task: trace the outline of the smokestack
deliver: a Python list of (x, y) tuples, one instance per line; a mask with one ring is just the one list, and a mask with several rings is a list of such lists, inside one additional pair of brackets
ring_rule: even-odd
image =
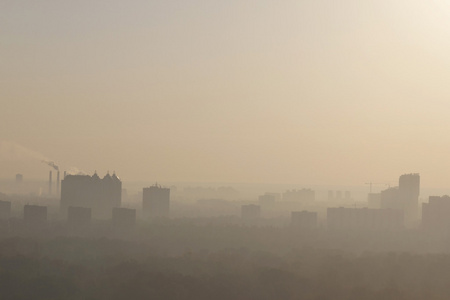
[(58, 169), (57, 174), (57, 181), (56, 194), (58, 198), (60, 195), (60, 172)]
[(65, 179), (66, 175), (66, 171), (64, 171), (64, 174), (63, 179)]
[(52, 193), (52, 172), (50, 169), (49, 174), (49, 195), (53, 194)]

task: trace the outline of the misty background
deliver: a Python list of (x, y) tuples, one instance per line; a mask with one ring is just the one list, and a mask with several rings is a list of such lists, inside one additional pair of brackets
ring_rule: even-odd
[(0, 0), (0, 274), (1, 300), (44, 299), (316, 299), (409, 299), (449, 299), (450, 227), (449, 143), (450, 47), (450, 2), (446, 0), (358, 1), (354, 0), (218, 1), (108, 1)]
[(75, 1), (6, 1), (0, 2), (0, 98), (2, 102), (0, 134), (0, 178), (11, 179), (18, 172), (27, 178), (46, 180), (48, 169), (39, 161), (19, 154), (8, 145), (14, 143), (58, 163), (64, 171), (74, 167), (88, 173), (114, 171), (125, 181), (198, 182), (228, 182), (363, 186), (364, 182), (395, 181), (399, 173), (421, 172), (423, 187), (446, 187), (450, 144), (446, 137), (450, 122), (447, 114), (450, 72), (450, 3), (442, 0), (426, 1), (304, 1), (231, 1), (206, 3), (202, 1)]

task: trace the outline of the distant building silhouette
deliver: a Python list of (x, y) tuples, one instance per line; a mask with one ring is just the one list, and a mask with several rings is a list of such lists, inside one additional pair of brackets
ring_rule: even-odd
[(85, 229), (89, 227), (90, 226), (92, 217), (91, 208), (85, 207), (77, 207), (69, 206), (68, 209), (68, 219), (67, 217), (69, 227), (72, 229)]
[(270, 205), (275, 204), (275, 203), (279, 197), (277, 197), (277, 194), (273, 193), (265, 193), (265, 194), (258, 197), (259, 203), (262, 205)]
[(134, 209), (122, 208), (113, 208), (112, 215), (112, 223), (114, 228), (117, 229), (131, 229), (135, 227), (136, 223), (136, 210)]
[(236, 199), (239, 195), (238, 191), (231, 187), (222, 186), (222, 187), (215, 188), (207, 187), (209, 188), (201, 187), (188, 187), (184, 188), (183, 194), (187, 197), (193, 199), (210, 199), (219, 198), (227, 200)]
[(418, 219), (418, 201), (420, 190), (420, 178), (419, 174), (405, 174), (400, 176), (399, 181), (399, 186), (395, 187), (389, 188), (381, 192), (380, 207), (383, 208), (399, 209), (404, 210), (405, 224), (409, 226), (413, 225)]
[(261, 214), (261, 209), (259, 205), (251, 204), (247, 204), (249, 205), (242, 205), (241, 208), (241, 215), (242, 219), (251, 220), (260, 218)]
[(327, 208), (327, 225), (329, 230), (395, 230), (402, 229), (404, 224), (404, 214), (402, 210), (388, 209), (351, 208), (346, 208), (341, 207), (337, 208)]
[(0, 201), (0, 219), (9, 219), (11, 214), (11, 202), (9, 201)]
[(40, 228), (46, 226), (47, 220), (47, 207), (45, 206), (31, 205), (25, 205), (24, 208), (24, 223), (31, 228)]
[(330, 190), (328, 190), (328, 201), (334, 200), (334, 191)]
[(23, 175), (21, 174), (16, 174), (15, 179), (15, 183), (17, 184), (21, 184), (23, 181)]
[(345, 191), (345, 199), (347, 200), (351, 199), (351, 195), (350, 191)]
[(301, 211), (295, 211), (291, 212), (291, 226), (292, 226), (296, 228), (304, 230), (317, 228), (317, 224), (318, 220), (317, 216), (317, 212)]
[(419, 201), (420, 189), (420, 174), (405, 174), (400, 176), (399, 181), (399, 189), (401, 200), (405, 213), (405, 222), (411, 223), (418, 220), (419, 217), (418, 212)]
[(157, 217), (169, 217), (170, 209), (170, 188), (164, 188), (156, 184), (154, 185), (143, 189), (143, 212), (144, 216), (152, 218)]
[(380, 192), (380, 208), (382, 208), (403, 209), (400, 200), (399, 191), (398, 187), (389, 187), (389, 188)]
[(337, 201), (346, 200), (351, 200), (351, 192), (349, 191), (344, 191), (344, 194), (341, 190), (337, 191), (328, 190), (328, 201), (337, 200)]
[(302, 202), (311, 202), (315, 200), (315, 191), (314, 191), (310, 189), (303, 189), (299, 190), (289, 190), (283, 193), (283, 201)]
[(422, 228), (426, 231), (430, 233), (439, 234), (446, 234), (450, 233), (450, 196), (446, 195), (441, 197), (439, 196), (430, 196), (428, 203), (422, 203)]
[(96, 173), (92, 176), (86, 175), (68, 175), (61, 181), (61, 199), (60, 206), (61, 212), (65, 217), (69, 206), (92, 208), (92, 217), (102, 219), (110, 219), (112, 214), (112, 208), (121, 206), (122, 182), (114, 173), (112, 176), (108, 173), (102, 180)]
[(369, 193), (368, 196), (368, 208), (377, 209), (381, 208), (381, 193)]

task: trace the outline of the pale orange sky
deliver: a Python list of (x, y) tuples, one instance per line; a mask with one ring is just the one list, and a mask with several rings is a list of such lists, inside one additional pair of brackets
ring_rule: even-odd
[(48, 168), (26, 155), (17, 155), (23, 148), (10, 146), (13, 142), (53, 160), (67, 170), (74, 166), (89, 173), (95, 170), (102, 174), (115, 170), (123, 180), (281, 183), (358, 185), (368, 181), (396, 180), (401, 173), (420, 172), (424, 186), (449, 187), (450, 117), (450, 1), (355, 1), (197, 1), (29, 1), (1, 1), (0, 6), (0, 141), (0, 178), (11, 178), (20, 171), (27, 178), (46, 178)]

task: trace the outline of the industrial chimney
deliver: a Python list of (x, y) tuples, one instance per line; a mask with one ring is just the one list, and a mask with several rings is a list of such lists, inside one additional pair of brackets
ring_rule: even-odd
[(50, 169), (49, 174), (49, 190), (48, 194), (51, 195), (52, 193), (52, 172)]
[(58, 169), (57, 174), (57, 180), (56, 195), (58, 197), (60, 197), (60, 172)]

